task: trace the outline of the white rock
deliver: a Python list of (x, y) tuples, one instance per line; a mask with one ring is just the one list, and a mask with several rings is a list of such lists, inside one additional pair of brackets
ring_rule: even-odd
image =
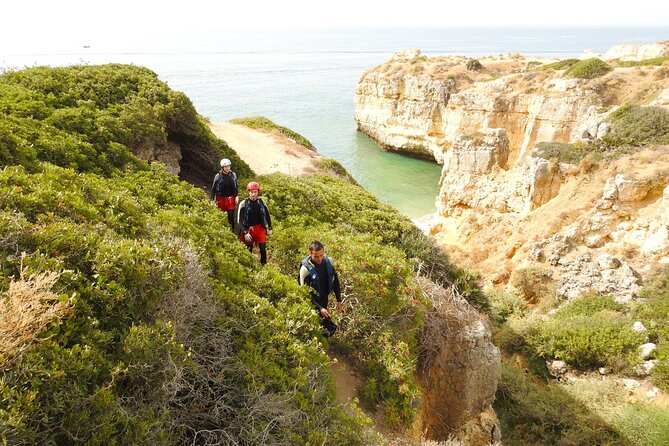
[(610, 123), (606, 122), (602, 123), (600, 123), (597, 128), (596, 135), (596, 139), (601, 139), (609, 133), (611, 129)]
[(653, 387), (653, 388), (647, 391), (646, 396), (650, 399), (654, 398), (655, 397), (660, 393), (660, 389), (656, 388), (658, 387)]
[(631, 390), (632, 390), (639, 387), (640, 383), (636, 380), (627, 378), (623, 378), (622, 381), (626, 389)]
[(649, 105), (654, 106), (665, 107), (669, 107), (669, 88), (665, 88), (658, 96), (658, 97), (649, 103)]
[(617, 174), (614, 180), (618, 191), (618, 200), (622, 202), (634, 202), (642, 200), (649, 192), (648, 187), (644, 182), (633, 180), (628, 180), (621, 174)]
[(607, 367), (600, 367), (598, 370), (598, 371), (600, 374), (601, 375), (607, 375), (612, 371)]
[(565, 374), (568, 370), (568, 366), (564, 361), (558, 360), (554, 360), (552, 361), (546, 361), (546, 365), (550, 374), (555, 377), (558, 377)]
[(649, 360), (653, 355), (657, 348), (657, 345), (654, 343), (646, 343), (642, 345), (641, 345), (639, 349), (640, 349), (640, 355), (641, 359), (645, 360)]
[(635, 369), (635, 373), (639, 376), (648, 376), (657, 363), (657, 360), (648, 360), (648, 361), (641, 362), (643, 363), (637, 365)]
[(669, 41), (663, 41), (650, 44), (626, 44), (616, 45), (610, 48), (602, 57), (603, 60), (607, 60), (618, 59), (626, 61), (637, 61), (659, 57), (661, 57), (669, 54)]
[(601, 269), (606, 270), (614, 269), (618, 268), (621, 264), (620, 260), (614, 257), (609, 254), (603, 254), (598, 258), (598, 263)]
[(584, 241), (585, 245), (590, 248), (596, 248), (600, 247), (605, 244), (608, 234), (594, 234), (592, 235), (587, 237)]
[(637, 322), (634, 322), (632, 329), (637, 332), (639, 333), (643, 333), (647, 332), (647, 330), (645, 326), (639, 321), (635, 321)]

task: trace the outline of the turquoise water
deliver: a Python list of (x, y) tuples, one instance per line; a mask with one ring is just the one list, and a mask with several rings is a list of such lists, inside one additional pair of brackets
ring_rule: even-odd
[(427, 29), (370, 29), (268, 30), (230, 33), (225, 31), (202, 32), (198, 35), (180, 35), (178, 30), (137, 40), (132, 35), (120, 36), (113, 41), (96, 40), (92, 35), (79, 42), (59, 42), (57, 36), (44, 41), (39, 47), (20, 46), (20, 42), (2, 42), (0, 49), (0, 67), (21, 67), (39, 64), (56, 66), (78, 63), (132, 63), (149, 67), (174, 89), (184, 91), (191, 99), (200, 113), (215, 122), (244, 116), (263, 115), (304, 135), (324, 154), (340, 161), (359, 182), (383, 201), (391, 204), (407, 215), (414, 217), (433, 212), (441, 168), (436, 164), (382, 151), (376, 144), (355, 130), (353, 99), (356, 83), (364, 70), (384, 62), (395, 51), (406, 48), (418, 48), (428, 55), (459, 54), (474, 57), (490, 54), (511, 53), (564, 58), (578, 56), (586, 49), (601, 53), (618, 43), (646, 43), (669, 39), (669, 27), (657, 28), (525, 28), (503, 29), (459, 28)]

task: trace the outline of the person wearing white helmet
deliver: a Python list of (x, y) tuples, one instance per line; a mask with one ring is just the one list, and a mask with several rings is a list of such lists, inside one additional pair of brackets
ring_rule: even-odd
[(238, 186), (236, 174), (231, 169), (231, 161), (224, 157), (220, 162), (221, 170), (215, 175), (210, 194), (212, 200), (214, 200), (221, 211), (226, 211), (229, 223), (234, 233), (234, 213), (235, 207), (238, 201)]

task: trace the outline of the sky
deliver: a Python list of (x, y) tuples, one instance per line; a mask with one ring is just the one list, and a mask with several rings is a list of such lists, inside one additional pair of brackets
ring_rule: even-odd
[(493, 26), (502, 27), (525, 26), (669, 26), (669, 1), (635, 0), (623, 8), (609, 1), (562, 0), (558, 2), (542, 2), (538, 0), (463, 0), (452, 2), (445, 0), (339, 0), (333, 1), (303, 0), (237, 0), (233, 2), (196, 0), (96, 0), (4, 0), (0, 25), (0, 47), (19, 42), (37, 42), (55, 38), (63, 40), (102, 37), (135, 36), (163, 34), (191, 34), (206, 31), (220, 30), (309, 27), (384, 27)]

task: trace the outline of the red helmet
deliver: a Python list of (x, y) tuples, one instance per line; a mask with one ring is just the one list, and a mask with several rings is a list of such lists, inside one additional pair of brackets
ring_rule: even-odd
[(247, 191), (256, 190), (260, 191), (260, 187), (259, 183), (255, 182), (249, 182), (246, 188)]

